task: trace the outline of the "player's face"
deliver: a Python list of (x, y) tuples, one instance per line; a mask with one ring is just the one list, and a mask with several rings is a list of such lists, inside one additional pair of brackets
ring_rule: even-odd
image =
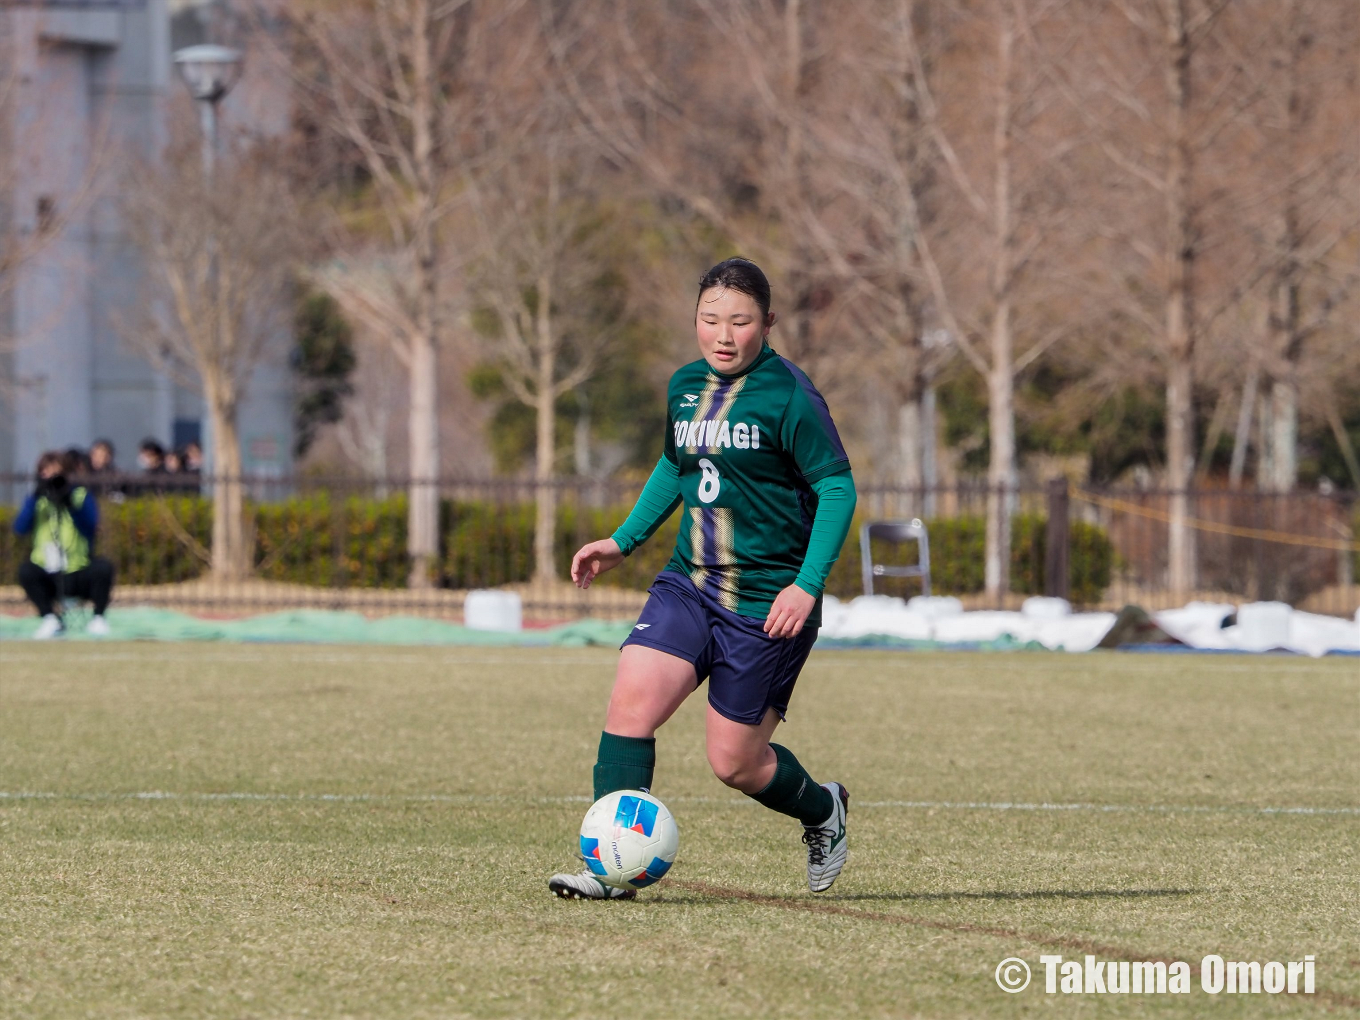
[(776, 318), (773, 311), (763, 318), (755, 298), (728, 287), (715, 287), (704, 291), (700, 296), (696, 313), (696, 334), (702, 356), (712, 369), (725, 374), (736, 374), (750, 365), (759, 355), (766, 337)]

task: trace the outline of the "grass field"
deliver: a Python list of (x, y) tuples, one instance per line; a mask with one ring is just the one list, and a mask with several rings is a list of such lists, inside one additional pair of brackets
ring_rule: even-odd
[[(118, 644), (54, 647), (0, 644), (0, 979), (0, 1017), (721, 1017), (1300, 1016), (1360, 1014), (1360, 670), (1355, 659), (1149, 655), (818, 653), (810, 660), (782, 736), (819, 778), (843, 780), (851, 791), (851, 864), (830, 894), (807, 893), (797, 825), (725, 790), (708, 772), (702, 748), (702, 700), (695, 698), (660, 735), (657, 789), (681, 822), (681, 856), (668, 879), (630, 904), (570, 903), (550, 898), (544, 880), (570, 859), (616, 654), (603, 651), (510, 651)], [(1207, 995), (1145, 996), (1045, 995), (1040, 954), (1117, 959), (1288, 961), (1316, 955), (1317, 995)], [(1036, 980), (1016, 996), (999, 991), (992, 972), (1008, 956), (1028, 960)]]

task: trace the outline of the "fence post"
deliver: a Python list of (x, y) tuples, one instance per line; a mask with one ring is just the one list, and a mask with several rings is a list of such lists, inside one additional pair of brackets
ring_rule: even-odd
[(1070, 590), (1069, 583), (1069, 499), (1068, 482), (1066, 478), (1050, 480), (1047, 487), (1047, 514), (1044, 594), (1053, 597), (1068, 598)]

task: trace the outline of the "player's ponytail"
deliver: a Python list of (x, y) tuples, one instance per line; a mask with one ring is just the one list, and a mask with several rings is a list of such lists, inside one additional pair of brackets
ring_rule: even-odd
[(699, 295), (712, 288), (728, 288), (747, 295), (754, 299), (760, 308), (762, 318), (767, 317), (770, 309), (771, 291), (769, 281), (761, 269), (751, 260), (740, 257), (732, 257), (710, 268), (701, 278), (699, 285)]

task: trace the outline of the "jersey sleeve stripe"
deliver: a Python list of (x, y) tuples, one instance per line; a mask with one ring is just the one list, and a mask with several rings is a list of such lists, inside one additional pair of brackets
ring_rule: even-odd
[(826, 401), (803, 371), (787, 359), (780, 356), (780, 360), (793, 377), (811, 403), (840, 460), (848, 460), (848, 456), (829, 411)]

